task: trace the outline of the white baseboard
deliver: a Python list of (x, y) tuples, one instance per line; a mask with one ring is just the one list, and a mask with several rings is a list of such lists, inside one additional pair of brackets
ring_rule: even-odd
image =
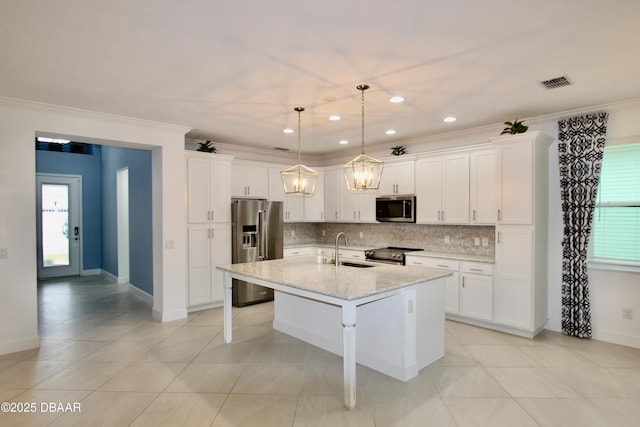
[(103, 269), (101, 270), (101, 274), (109, 279), (115, 283), (117, 283), (117, 277), (109, 272)]
[(140, 299), (146, 303), (151, 306), (153, 306), (153, 296), (135, 286), (131, 284), (129, 284), (129, 291), (134, 294), (134, 296)]
[(603, 341), (620, 345), (632, 347), (636, 348), (640, 348), (640, 337), (634, 336), (622, 335), (618, 333), (605, 330), (593, 330), (593, 338), (597, 340)]
[(186, 309), (175, 310), (170, 312), (158, 310), (155, 306), (152, 309), (152, 316), (154, 319), (163, 323), (187, 318), (188, 314)]
[(22, 351), (37, 348), (40, 346), (39, 336), (35, 335), (27, 338), (21, 338), (21, 339), (2, 342), (0, 344), (0, 355), (8, 354)]
[(116, 282), (117, 280), (117, 284), (125, 284), (129, 283), (129, 276), (126, 276), (122, 277), (117, 277)]
[(101, 275), (103, 271), (102, 270), (102, 269), (97, 268), (99, 269), (90, 269), (82, 270), (80, 274), (82, 276), (88, 276), (97, 275)]
[(203, 310), (211, 309), (212, 308), (223, 307), (225, 301), (221, 300), (220, 301), (216, 301), (209, 303), (189, 306), (188, 305), (187, 310), (189, 313)]

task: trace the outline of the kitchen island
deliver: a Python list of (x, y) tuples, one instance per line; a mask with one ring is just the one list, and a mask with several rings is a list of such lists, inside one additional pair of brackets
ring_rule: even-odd
[[(295, 258), (217, 266), (225, 274), (224, 325), (225, 342), (232, 343), (231, 287), (234, 278), (275, 289), (274, 314), (274, 328), (343, 357), (345, 407), (353, 409), (356, 403), (356, 362), (406, 382), (417, 375), (420, 369), (444, 356), (444, 278), (452, 273), (440, 270), (380, 264), (361, 263), (355, 266), (318, 264), (316, 258), (299, 257)], [(356, 338), (356, 322), (358, 333)]]

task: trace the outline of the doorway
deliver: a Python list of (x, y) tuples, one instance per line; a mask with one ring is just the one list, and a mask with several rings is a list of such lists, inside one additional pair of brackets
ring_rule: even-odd
[(117, 218), (117, 236), (118, 278), (117, 280), (119, 284), (128, 283), (130, 279), (130, 262), (129, 239), (129, 169), (127, 167), (117, 170), (116, 178), (116, 182)]
[(81, 192), (82, 181), (80, 176), (72, 175), (46, 174), (37, 174), (36, 206), (37, 210), (37, 245), (38, 279), (47, 278), (80, 275), (81, 253)]

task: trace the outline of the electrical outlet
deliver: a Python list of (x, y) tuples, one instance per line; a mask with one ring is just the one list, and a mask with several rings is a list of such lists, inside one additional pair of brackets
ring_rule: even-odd
[(485, 237), (486, 238), (482, 238), (482, 246), (487, 247), (489, 244), (489, 239)]
[(480, 244), (480, 239), (479, 237), (475, 237), (474, 240), (474, 244), (475, 246), (479, 246)]
[(295, 230), (291, 230), (291, 236), (292, 238), (295, 237)]
[(0, 248), (0, 259), (8, 259), (8, 248)]
[(172, 250), (170, 249), (174, 249), (175, 245), (175, 242), (172, 240), (166, 240), (165, 243), (165, 249)]
[(363, 238), (364, 236), (363, 232), (361, 230), (359, 233), (359, 238)]
[(444, 238), (444, 242), (445, 244), (449, 244), (450, 242), (450, 237), (447, 235), (445, 235)]
[(322, 230), (322, 235), (323, 237), (326, 236), (326, 230)]
[(630, 308), (623, 308), (623, 314), (622, 316), (624, 320), (633, 320), (633, 310)]

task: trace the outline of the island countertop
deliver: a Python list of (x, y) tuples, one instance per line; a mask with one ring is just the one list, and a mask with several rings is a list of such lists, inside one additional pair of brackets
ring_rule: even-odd
[(417, 267), (389, 265), (385, 264), (374, 264), (369, 268), (363, 268), (317, 263), (316, 257), (296, 257), (293, 258), (225, 265), (217, 265), (219, 270), (240, 274), (252, 278), (259, 279), (303, 290), (346, 300), (354, 300), (427, 281), (451, 275), (448, 271)]

